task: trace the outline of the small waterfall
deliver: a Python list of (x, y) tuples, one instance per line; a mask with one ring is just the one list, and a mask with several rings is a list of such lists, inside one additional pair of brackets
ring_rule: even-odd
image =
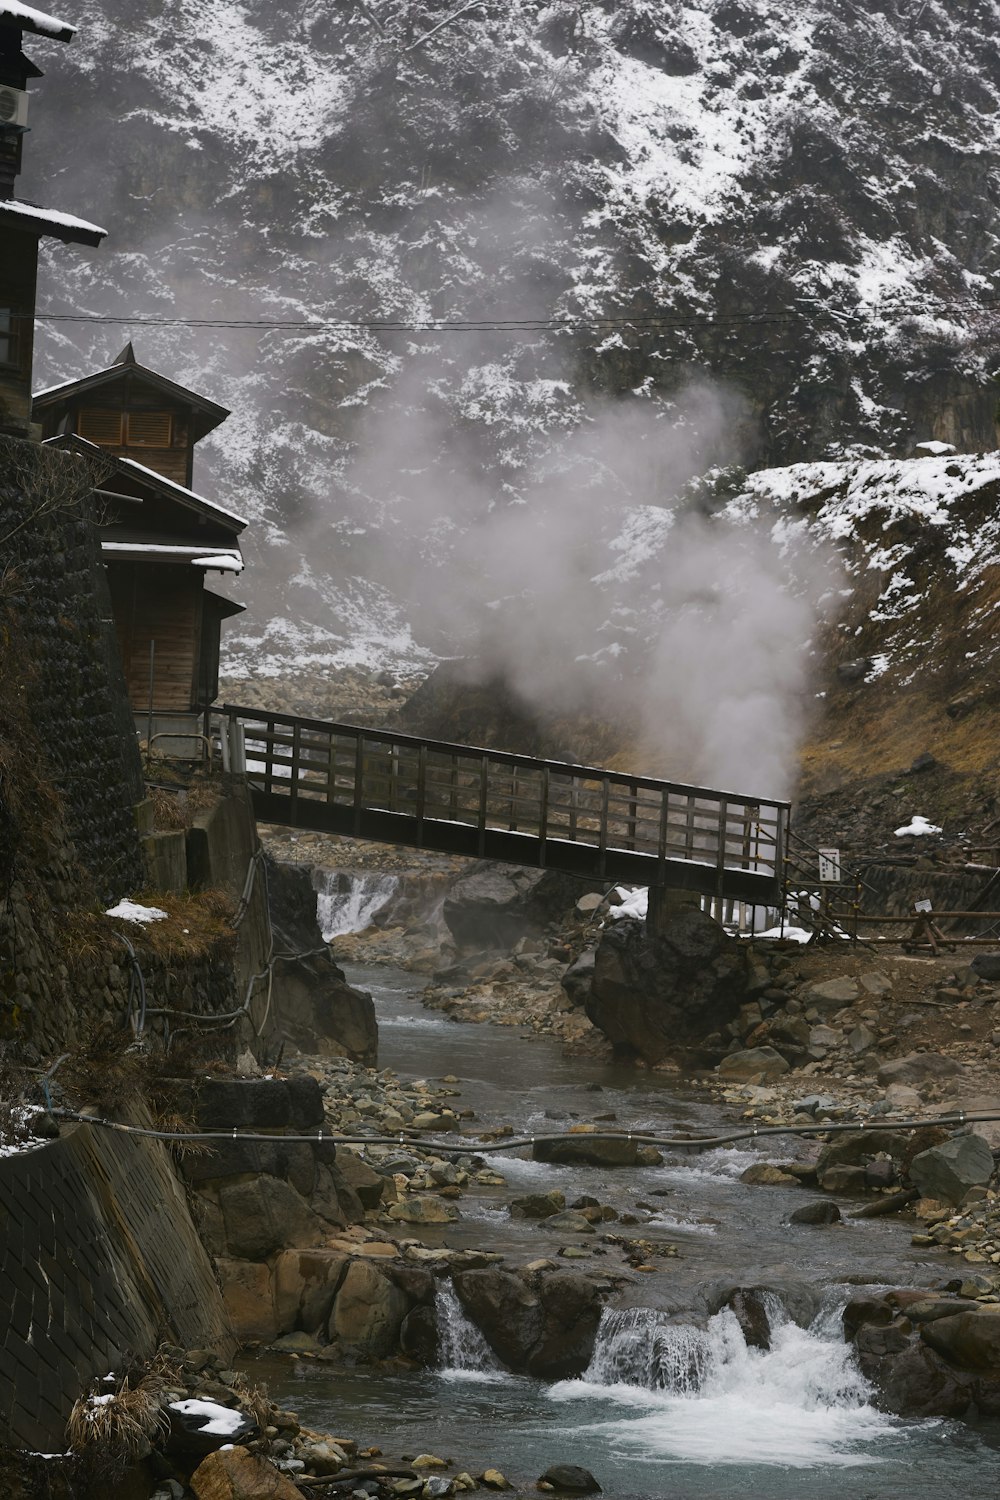
[(362, 874), (328, 871), (323, 874), (323, 882), (317, 892), (317, 917), (325, 942), (348, 933), (360, 932), (370, 925), (375, 915), (386, 905), (397, 889), (399, 882), (396, 876), (382, 873)]
[(503, 1368), (480, 1331), (467, 1316), (452, 1285), (442, 1281), (436, 1289), (436, 1311), (440, 1369), (450, 1375), (469, 1373), (485, 1379), (495, 1378), (503, 1373)]
[(838, 1319), (822, 1313), (810, 1329), (801, 1329), (789, 1318), (776, 1297), (765, 1298), (773, 1341), (769, 1351), (748, 1347), (736, 1315), (726, 1307), (709, 1319), (706, 1328), (672, 1322), (666, 1315), (646, 1309), (604, 1310), (591, 1363), (583, 1379), (595, 1385), (628, 1385), (682, 1397), (736, 1395), (745, 1396), (766, 1386), (774, 1397), (803, 1407), (861, 1407), (870, 1395), (870, 1386), (855, 1364), (850, 1347), (844, 1343)]
[(556, 1402), (591, 1401), (600, 1393), (612, 1404), (604, 1429), (623, 1450), (651, 1459), (707, 1465), (849, 1466), (870, 1461), (871, 1445), (894, 1435), (893, 1421), (868, 1404), (872, 1389), (861, 1373), (836, 1321), (826, 1313), (804, 1330), (789, 1319), (777, 1300), (768, 1299), (771, 1349), (748, 1348), (736, 1316), (727, 1307), (708, 1320), (706, 1327), (677, 1324), (649, 1309), (604, 1310), (593, 1357), (581, 1380), (561, 1383), (549, 1392)]

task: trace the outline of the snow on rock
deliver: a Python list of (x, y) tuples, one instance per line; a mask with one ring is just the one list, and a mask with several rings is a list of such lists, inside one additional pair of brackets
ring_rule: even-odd
[(198, 1430), (203, 1434), (228, 1437), (246, 1429), (247, 1423), (240, 1411), (225, 1407), (213, 1401), (205, 1399), (189, 1398), (169, 1403), (167, 1410), (174, 1411), (187, 1418), (200, 1418), (205, 1419), (197, 1424)]

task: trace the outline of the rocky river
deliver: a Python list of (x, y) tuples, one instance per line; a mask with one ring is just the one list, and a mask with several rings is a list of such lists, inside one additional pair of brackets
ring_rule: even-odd
[[(805, 1199), (793, 1173), (771, 1183), (742, 1180), (756, 1163), (794, 1158), (807, 1170), (816, 1150), (792, 1135), (768, 1154), (751, 1146), (646, 1153), (646, 1164), (615, 1168), (536, 1161), (530, 1151), (504, 1152), (504, 1133), (547, 1134), (583, 1126), (666, 1135), (710, 1134), (733, 1122), (710, 1096), (683, 1086), (675, 1076), (618, 1065), (604, 1057), (568, 1056), (559, 1040), (509, 1025), (464, 1024), (424, 1006), (424, 978), (383, 964), (346, 967), (349, 982), (374, 996), (379, 1028), (379, 1072), (332, 1058), (313, 1067), (326, 1086), (330, 1123), (349, 1133), (422, 1106), (483, 1140), (481, 1153), (471, 1158), (435, 1151), (367, 1147), (368, 1162), (386, 1176), (399, 1169), (400, 1199), (443, 1202), (449, 1209), (409, 1228), (395, 1205), (382, 1206), (387, 1251), (453, 1274), (434, 1285), (436, 1345), (428, 1368), (394, 1360), (345, 1366), (297, 1335), (249, 1364), (247, 1372), (310, 1428), (342, 1433), (399, 1461), (427, 1460), (427, 1479), (397, 1481), (398, 1494), (451, 1494), (486, 1473), (526, 1491), (554, 1464), (582, 1466), (617, 1500), (673, 1496), (860, 1497), (994, 1495), (1000, 1482), (1000, 1424), (899, 1416), (882, 1411), (844, 1333), (843, 1308), (852, 1299), (894, 1286), (941, 1289), (953, 1269), (936, 1245), (913, 1246), (913, 1222), (877, 1216), (815, 1225), (789, 1222)], [(572, 1378), (550, 1379), (506, 1369), (455, 1294), (460, 1268), (501, 1262), (506, 1271), (529, 1279), (561, 1270), (586, 1273), (604, 1302), (589, 1359)], [(554, 1194), (545, 1217), (534, 1217), (531, 1200)]]

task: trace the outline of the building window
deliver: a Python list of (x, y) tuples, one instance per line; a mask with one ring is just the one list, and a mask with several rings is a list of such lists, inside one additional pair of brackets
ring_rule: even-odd
[(171, 444), (172, 434), (172, 413), (140, 411), (125, 412), (109, 409), (92, 408), (80, 410), (77, 431), (81, 437), (100, 446), (168, 448)]
[(11, 308), (0, 307), (0, 366), (16, 366), (18, 362), (17, 351), (17, 339), (14, 316)]

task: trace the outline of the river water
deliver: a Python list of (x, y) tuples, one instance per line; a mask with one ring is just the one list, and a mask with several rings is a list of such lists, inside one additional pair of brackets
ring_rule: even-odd
[[(668, 1157), (662, 1167), (621, 1170), (548, 1166), (499, 1152), (487, 1156), (509, 1186), (465, 1194), (459, 1222), (421, 1232), (426, 1244), (501, 1249), (512, 1263), (554, 1253), (559, 1243), (536, 1221), (510, 1220), (505, 1204), (520, 1192), (559, 1186), (569, 1202), (584, 1192), (638, 1216), (640, 1225), (615, 1231), (678, 1245), (677, 1259), (661, 1259), (605, 1312), (591, 1366), (580, 1379), (547, 1385), (500, 1369), (446, 1287), (441, 1292), (442, 1369), (392, 1374), (332, 1368), (315, 1362), (260, 1361), (254, 1368), (276, 1398), (294, 1408), (305, 1424), (347, 1435), (399, 1457), (430, 1451), (473, 1469), (494, 1465), (526, 1488), (553, 1462), (583, 1464), (614, 1500), (734, 1500), (748, 1496), (790, 1500), (883, 1500), (959, 1494), (971, 1500), (994, 1500), (1000, 1489), (1000, 1426), (900, 1420), (878, 1413), (840, 1335), (839, 1311), (858, 1283), (939, 1285), (955, 1262), (912, 1249), (909, 1226), (889, 1220), (856, 1221), (820, 1228), (787, 1224), (788, 1212), (806, 1200), (800, 1188), (744, 1186), (738, 1175), (760, 1155), (740, 1148)], [(474, 1107), (479, 1125), (511, 1123), (517, 1134), (558, 1130), (561, 1122), (613, 1115), (609, 1128), (715, 1130), (719, 1111), (658, 1076), (562, 1055), (558, 1043), (497, 1026), (458, 1024), (422, 1008), (415, 976), (383, 968), (347, 969), (349, 982), (373, 992), (380, 1021), (380, 1063), (407, 1080), (457, 1075), (461, 1106)], [(729, 1310), (706, 1318), (702, 1291), (716, 1282), (774, 1287), (771, 1350), (749, 1349)], [(594, 1236), (588, 1269), (600, 1270), (600, 1236)]]

